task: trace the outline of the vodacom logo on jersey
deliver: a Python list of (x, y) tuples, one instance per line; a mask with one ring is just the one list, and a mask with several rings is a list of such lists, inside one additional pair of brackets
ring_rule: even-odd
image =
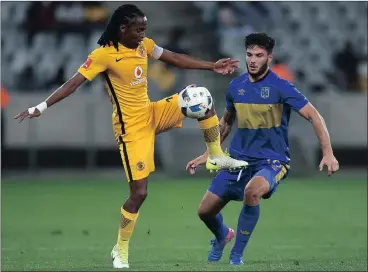
[(144, 77), (142, 78), (143, 73), (143, 69), (139, 66), (136, 66), (134, 70), (134, 75), (136, 79), (139, 79), (137, 80), (136, 80), (130, 83), (131, 86), (134, 86), (140, 84), (147, 81), (146, 77)]
[(139, 66), (138, 65), (135, 69), (134, 73), (136, 78), (138, 79), (142, 77), (143, 71), (141, 67)]

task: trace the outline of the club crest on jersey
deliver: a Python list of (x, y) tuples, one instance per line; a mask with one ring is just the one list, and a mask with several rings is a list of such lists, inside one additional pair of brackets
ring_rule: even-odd
[(136, 66), (135, 71), (134, 69), (134, 74), (137, 79), (141, 78), (143, 74), (143, 70), (140, 66)]
[(244, 89), (241, 89), (238, 91), (238, 95), (243, 96), (245, 94), (245, 90)]
[(145, 57), (146, 57), (145, 51), (142, 45), (141, 44), (138, 48), (138, 52), (141, 58), (142, 56), (142, 58)]
[(269, 97), (270, 89), (269, 87), (262, 87), (261, 90), (261, 97), (265, 99)]

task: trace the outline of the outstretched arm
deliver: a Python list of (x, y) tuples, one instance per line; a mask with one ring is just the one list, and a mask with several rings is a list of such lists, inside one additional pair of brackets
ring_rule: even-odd
[(284, 83), (282, 83), (281, 93), (283, 100), (283, 102), (289, 105), (302, 116), (307, 120), (311, 122), (317, 136), (319, 140), (323, 154), (323, 158), (319, 166), (320, 171), (324, 170), (323, 169), (324, 165), (327, 165), (328, 169), (328, 174), (329, 176), (340, 168), (337, 159), (333, 156), (333, 151), (331, 146), (329, 134), (324, 120), (320, 114), (302, 93), (297, 90), (295, 86), (291, 83), (287, 81), (280, 81)]
[(190, 56), (183, 54), (172, 52), (168, 50), (164, 49), (159, 59), (160, 60), (167, 63), (175, 66), (182, 69), (189, 69), (210, 70), (224, 75), (229, 73), (233, 73), (238, 66), (239, 61), (228, 58), (221, 59), (216, 62), (210, 62), (194, 58)]
[(19, 120), (19, 122), (22, 122), (24, 118), (28, 117), (31, 118), (35, 117), (39, 117), (45, 109), (62, 100), (70, 95), (76, 91), (78, 87), (82, 85), (87, 78), (90, 82), (99, 74), (107, 69), (107, 51), (102, 47), (96, 49), (88, 55), (88, 57), (84, 64), (80, 66), (76, 74), (60, 87), (53, 93), (43, 102), (38, 105), (18, 114), (14, 118)]
[(18, 114), (13, 118), (17, 119), (21, 122), (27, 117), (31, 118), (40, 116), (43, 111), (47, 108), (60, 101), (67, 97), (76, 91), (77, 89), (86, 79), (83, 75), (77, 72), (74, 76), (65, 83), (49, 96), (46, 100), (35, 107), (30, 108)]
[(335, 172), (339, 169), (339, 164), (334, 155), (330, 140), (329, 132), (328, 131), (325, 122), (323, 118), (311, 103), (307, 103), (301, 110), (300, 108), (299, 114), (307, 120), (311, 122), (315, 132), (319, 140), (320, 144), (323, 154), (323, 158), (319, 166), (321, 172), (325, 164), (328, 168), (328, 174), (329, 176)]
[(67, 97), (73, 93), (83, 84), (86, 79), (83, 75), (78, 72), (76, 74), (60, 87), (47, 98), (45, 102), (46, 102), (48, 107), (50, 107), (54, 104), (62, 100)]

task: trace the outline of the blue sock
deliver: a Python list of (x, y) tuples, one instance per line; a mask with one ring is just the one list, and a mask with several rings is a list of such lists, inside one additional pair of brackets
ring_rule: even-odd
[(241, 254), (239, 255), (243, 256), (244, 250), (247, 245), (251, 235), (258, 221), (260, 213), (260, 209), (259, 205), (255, 206), (253, 206), (243, 205), (243, 207), (240, 213), (238, 221), (237, 230), (236, 240), (231, 252), (232, 253)]
[(220, 211), (215, 217), (208, 218), (202, 219), (205, 224), (211, 231), (215, 236), (218, 241), (221, 241), (225, 239), (227, 234), (228, 229), (223, 223), (223, 217)]
[(223, 216), (221, 212), (219, 212), (216, 216), (216, 220), (218, 220), (220, 222), (222, 230), (222, 237), (221, 235), (220, 239), (225, 239), (229, 229), (223, 222), (224, 220), (223, 221)]

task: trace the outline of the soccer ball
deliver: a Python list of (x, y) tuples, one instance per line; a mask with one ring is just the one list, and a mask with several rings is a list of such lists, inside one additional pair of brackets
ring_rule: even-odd
[(185, 116), (189, 118), (196, 119), (203, 118), (211, 109), (213, 105), (213, 100), (211, 95), (209, 91), (205, 87), (201, 87), (194, 85), (189, 85), (179, 93), (179, 98), (178, 102), (182, 112)]

